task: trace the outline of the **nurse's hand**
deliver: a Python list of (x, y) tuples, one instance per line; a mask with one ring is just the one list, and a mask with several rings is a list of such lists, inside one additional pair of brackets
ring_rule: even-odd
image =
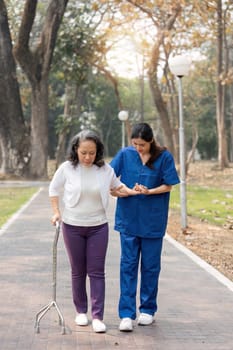
[(136, 183), (134, 187), (134, 190), (140, 192), (138, 193), (148, 195), (149, 193), (149, 191), (147, 187), (143, 185)]

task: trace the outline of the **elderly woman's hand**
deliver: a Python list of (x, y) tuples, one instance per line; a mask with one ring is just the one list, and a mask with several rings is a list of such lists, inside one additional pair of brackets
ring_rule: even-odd
[(122, 185), (116, 188), (112, 188), (110, 191), (110, 194), (115, 197), (126, 197), (139, 194), (139, 192), (134, 189), (131, 189), (124, 185)]
[(56, 223), (56, 222), (60, 222), (61, 221), (61, 217), (59, 213), (57, 213), (53, 215), (51, 219), (52, 226), (53, 224), (55, 227)]

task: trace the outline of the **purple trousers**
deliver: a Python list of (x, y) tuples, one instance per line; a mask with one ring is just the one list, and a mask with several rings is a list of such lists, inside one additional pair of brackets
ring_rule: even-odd
[(77, 313), (87, 313), (88, 309), (88, 300), (86, 286), (86, 280), (88, 275), (90, 282), (91, 313), (93, 319), (98, 319), (103, 320), (105, 295), (105, 260), (108, 243), (108, 223), (91, 227), (83, 227), (70, 225), (63, 223), (63, 236), (71, 267), (72, 285), (73, 300)]

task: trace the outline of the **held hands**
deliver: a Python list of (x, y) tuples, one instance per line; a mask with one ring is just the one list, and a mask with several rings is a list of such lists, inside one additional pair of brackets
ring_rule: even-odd
[(133, 189), (141, 194), (143, 194), (148, 195), (149, 193), (149, 191), (147, 187), (143, 185), (136, 183)]
[(149, 191), (147, 187), (143, 185), (136, 183), (134, 187), (131, 189), (124, 185), (122, 185), (116, 188), (112, 188), (110, 191), (110, 194), (115, 197), (126, 197), (135, 195), (144, 194), (148, 195), (149, 193)]

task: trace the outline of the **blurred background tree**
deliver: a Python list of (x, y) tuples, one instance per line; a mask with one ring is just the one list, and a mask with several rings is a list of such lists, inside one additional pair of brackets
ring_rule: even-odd
[(139, 121), (145, 121), (151, 124), (159, 142), (169, 148), (178, 162), (179, 147), (178, 132), (178, 111), (177, 90), (175, 78), (169, 71), (168, 60), (171, 55), (185, 53), (192, 57), (193, 62), (190, 73), (183, 81), (185, 131), (187, 155), (187, 164), (196, 157), (217, 160), (220, 170), (228, 166), (233, 160), (233, 57), (232, 53), (233, 23), (232, 19), (233, 7), (232, 1), (164, 0), (127, 1), (109, 0), (68, 1), (39, 0), (32, 1), (0, 0), (0, 89), (0, 156), (1, 172), (33, 178), (47, 178), (47, 159), (56, 158), (57, 167), (65, 158), (68, 143), (73, 134), (84, 128), (91, 128), (97, 130), (104, 142), (107, 157), (113, 156), (121, 146), (121, 123), (118, 119), (119, 110), (126, 109), (130, 114), (127, 122), (128, 142), (131, 125)]

